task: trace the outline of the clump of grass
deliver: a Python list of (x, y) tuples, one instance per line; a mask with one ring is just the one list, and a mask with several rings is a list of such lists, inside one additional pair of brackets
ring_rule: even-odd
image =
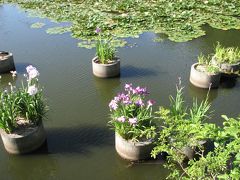
[(103, 40), (98, 40), (96, 46), (96, 54), (101, 64), (106, 64), (110, 62), (114, 59), (116, 50), (115, 51), (115, 47), (111, 45), (111, 41), (107, 40), (101, 41)]
[(237, 46), (236, 48), (234, 47), (230, 47), (226, 48), (224, 47), (218, 42), (215, 48), (215, 57), (218, 63), (225, 63), (234, 64), (240, 62), (240, 50)]
[(202, 65), (203, 66), (205, 71), (210, 73), (214, 73), (219, 72), (219, 68), (216, 66), (212, 64), (211, 57), (210, 55), (205, 56), (201, 53), (198, 57), (198, 61), (199, 65)]

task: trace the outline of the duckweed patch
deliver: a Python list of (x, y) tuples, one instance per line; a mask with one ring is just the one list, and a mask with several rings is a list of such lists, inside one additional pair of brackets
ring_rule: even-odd
[(240, 29), (240, 0), (204, 0), (206, 1), (198, 0), (123, 0), (119, 1), (111, 0), (83, 0), (79, 1), (75, 0), (17, 0), (8, 0), (4, 3), (15, 3), (25, 10), (29, 11), (31, 15), (50, 19), (57, 22), (70, 22), (70, 27), (59, 27), (48, 29), (46, 33), (55, 34), (60, 34), (66, 32), (71, 32), (71, 36), (82, 41), (78, 44), (81, 47), (92, 47), (97, 37), (95, 31), (96, 27), (101, 28), (103, 37), (111, 35), (117, 39), (132, 37), (138, 37), (141, 33), (149, 31), (156, 33), (165, 33), (171, 41), (180, 42), (188, 41), (201, 36), (205, 35), (205, 31), (200, 27), (205, 24), (208, 24), (212, 27), (225, 30), (232, 29)]

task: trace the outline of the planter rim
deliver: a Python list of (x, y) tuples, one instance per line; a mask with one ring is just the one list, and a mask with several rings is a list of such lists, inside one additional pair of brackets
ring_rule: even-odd
[(202, 65), (198, 63), (194, 63), (193, 65), (192, 63), (192, 66), (197, 72), (210, 75), (217, 75), (221, 73), (222, 72), (214, 72), (216, 73), (212, 72), (209, 72), (205, 71), (207, 72), (200, 71), (196, 68), (198, 65)]
[(34, 133), (38, 130), (39, 126), (40, 126), (44, 125), (42, 123), (42, 121), (37, 124), (31, 127), (24, 128), (27, 130), (22, 133), (17, 133), (11, 132), (13, 133), (8, 133), (3, 129), (0, 128), (0, 133), (4, 135), (5, 136), (6, 136), (17, 139), (19, 138), (19, 139)]
[(110, 66), (114, 64), (117, 64), (120, 60), (120, 58), (118, 57), (114, 57), (113, 62), (108, 64), (97, 63), (96, 60), (98, 60), (98, 56), (95, 56), (92, 60), (93, 63), (96, 64), (103, 66)]
[(118, 136), (124, 140), (136, 146), (142, 146), (150, 144), (152, 144), (154, 140), (152, 139), (147, 139), (144, 141), (140, 140), (142, 141), (132, 141), (132, 139), (129, 139), (127, 140), (120, 135), (115, 131), (116, 136)]
[[(0, 61), (4, 61), (9, 59), (8, 58), (12, 56), (12, 53), (10, 52), (0, 51)], [(3, 54), (2, 56), (2, 53), (9, 53), (7, 54)]]

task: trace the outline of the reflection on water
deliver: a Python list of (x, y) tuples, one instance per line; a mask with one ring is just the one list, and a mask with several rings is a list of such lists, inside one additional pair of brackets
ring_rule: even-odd
[[(189, 82), (188, 91), (190, 96), (194, 98), (197, 98), (198, 100), (202, 100), (201, 101), (206, 99), (207, 95), (208, 94), (208, 98), (209, 102), (210, 102), (214, 101), (215, 97), (216, 99), (218, 95), (218, 89), (212, 89), (209, 91), (209, 89), (200, 88), (196, 87), (190, 83)], [(209, 95), (208, 93), (209, 92)]]
[(98, 97), (100, 97), (103, 102), (104, 103), (101, 103), (106, 105), (110, 102), (110, 98), (113, 98), (116, 94), (116, 92), (119, 88), (120, 90), (120, 79), (118, 78), (112, 78), (106, 79), (94, 77), (94, 82), (96, 90)]
[(8, 74), (0, 74), (1, 78), (0, 79), (0, 89), (8, 89), (9, 87), (9, 83), (13, 84), (12, 85), (12, 86), (16, 86), (17, 78), (18, 80), (18, 76), (17, 74), (14, 78), (10, 73)]
[(46, 179), (44, 180), (52, 179), (56, 179), (56, 174), (58, 166), (58, 164), (56, 160), (52, 157), (49, 155), (46, 159), (46, 155), (36, 154), (38, 155), (35, 154), (31, 155), (25, 155), (19, 156), (11, 155), (7, 155), (8, 157), (7, 161), (5, 162), (5, 166), (8, 167), (8, 178), (6, 179), (17, 180), (21, 179), (28, 180), (32, 180), (37, 178), (38, 179)]
[(230, 88), (234, 88), (237, 82), (237, 77), (233, 77), (223, 76), (221, 78), (220, 84), (220, 88), (228, 88), (226, 89)]

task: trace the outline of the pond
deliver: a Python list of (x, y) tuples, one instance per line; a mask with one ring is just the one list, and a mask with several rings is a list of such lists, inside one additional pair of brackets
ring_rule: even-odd
[[(149, 32), (142, 33), (138, 39), (128, 37), (127, 41), (135, 46), (118, 48), (118, 55), (121, 59), (121, 73), (120, 78), (100, 79), (93, 76), (91, 66), (91, 60), (95, 54), (95, 49), (78, 48), (76, 45), (78, 40), (71, 38), (69, 33), (58, 35), (50, 35), (45, 32), (46, 28), (53, 27), (57, 24), (46, 19), (29, 18), (25, 12), (20, 11), (16, 6), (4, 5), (0, 6), (0, 50), (13, 52), (18, 77), (14, 81), (11, 76), (7, 74), (1, 76), (0, 87), (6, 87), (9, 81), (16, 85), (20, 84), (26, 66), (32, 64), (40, 70), (40, 80), (45, 92), (50, 110), (47, 114), (48, 118), (44, 123), (47, 133), (47, 141), (44, 147), (35, 153), (27, 155), (17, 156), (7, 154), (1, 142), (0, 151), (0, 169), (1, 179), (12, 180), (25, 179), (103, 179), (165, 179), (168, 173), (163, 167), (161, 160), (136, 164), (132, 164), (120, 158), (114, 148), (114, 133), (105, 125), (109, 119), (108, 103), (116, 93), (120, 91), (125, 83), (133, 83), (134, 85), (145, 86), (149, 89), (151, 98), (156, 100), (158, 106), (167, 106), (169, 102), (169, 95), (175, 95), (175, 86), (180, 76), (181, 78), (187, 103), (191, 103), (192, 98), (196, 97), (201, 100), (207, 95), (207, 90), (199, 89), (192, 86), (189, 81), (190, 66), (197, 61), (197, 56), (201, 53), (213, 53), (213, 45), (218, 41), (225, 46), (240, 46), (240, 30), (230, 30), (226, 31), (214, 29), (206, 25), (202, 27), (206, 32), (205, 36), (187, 42), (179, 43), (170, 41), (162, 34), (156, 34)], [(220, 88), (210, 91), (210, 99), (214, 113), (211, 121), (221, 126), (222, 120), (220, 115), (225, 114), (231, 117), (235, 117), (239, 114), (240, 86), (239, 79), (227, 84), (221, 84)], [(43, 22), (47, 25), (40, 29), (30, 29), (31, 24), (39, 21)], [(161, 38), (163, 42), (154, 42), (153, 38)]]

